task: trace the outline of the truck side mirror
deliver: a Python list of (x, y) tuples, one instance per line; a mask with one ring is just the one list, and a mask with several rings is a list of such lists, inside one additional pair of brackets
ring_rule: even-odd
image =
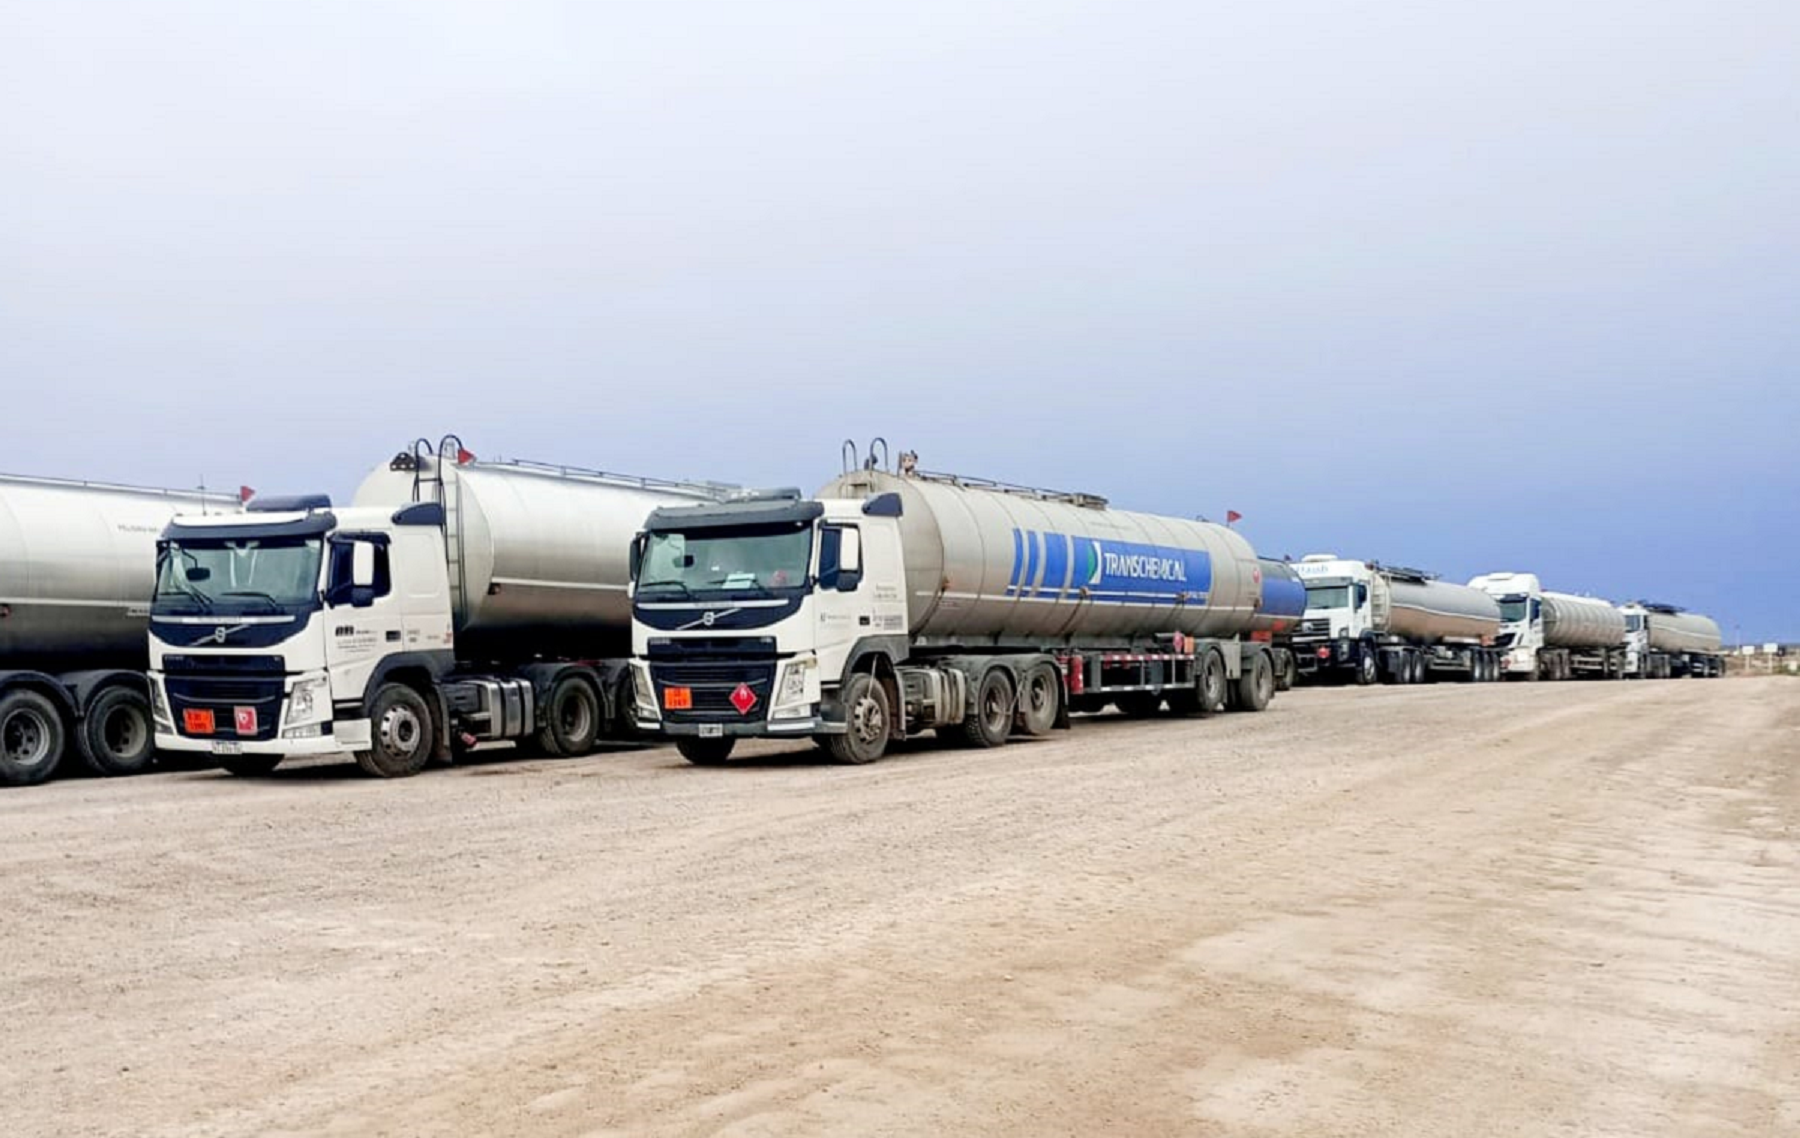
[(632, 541), (629, 553), (629, 580), (635, 583), (640, 575), (648, 539), (648, 534), (640, 533)]
[(839, 574), (860, 576), (861, 568), (861, 556), (860, 529), (844, 529), (842, 533), (838, 562)]
[(861, 581), (860, 531), (853, 528), (832, 525), (820, 529), (819, 585), (823, 588), (846, 592), (854, 591)]

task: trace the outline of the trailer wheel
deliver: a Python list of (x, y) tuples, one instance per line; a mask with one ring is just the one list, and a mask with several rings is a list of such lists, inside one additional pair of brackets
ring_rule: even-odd
[(1242, 672), (1236, 686), (1237, 706), (1239, 710), (1262, 711), (1267, 707), (1274, 695), (1274, 679), (1272, 666), (1267, 655), (1259, 652), (1255, 654), (1249, 667)]
[(1055, 668), (1048, 663), (1041, 663), (1026, 671), (1019, 700), (1018, 729), (1026, 737), (1044, 737), (1053, 730), (1059, 714), (1062, 694), (1060, 678)]
[(1285, 692), (1290, 690), (1297, 684), (1298, 674), (1296, 659), (1292, 651), (1287, 651), (1280, 654), (1280, 662), (1276, 672), (1276, 691)]
[(1356, 674), (1356, 683), (1361, 686), (1369, 686), (1375, 684), (1379, 678), (1378, 663), (1374, 653), (1365, 649), (1360, 656)]
[(734, 748), (736, 740), (730, 737), (702, 738), (689, 736), (677, 738), (676, 745), (678, 752), (690, 763), (701, 766), (718, 766), (726, 762)]
[(378, 690), (371, 712), (373, 734), (371, 750), (355, 752), (356, 762), (368, 775), (384, 778), (410, 777), (423, 769), (433, 752), (433, 725), (429, 707), (418, 692), (402, 684), (390, 683)]
[(78, 747), (85, 764), (96, 774), (104, 776), (132, 775), (148, 769), (154, 759), (154, 732), (147, 700), (131, 688), (114, 686), (101, 691), (90, 704), (77, 732)]
[(14, 786), (35, 785), (48, 779), (56, 769), (64, 747), (64, 732), (61, 718), (53, 704), (41, 694), (28, 690), (16, 690), (0, 698), (0, 785)]
[(544, 750), (553, 756), (576, 757), (584, 755), (592, 750), (600, 729), (601, 718), (600, 701), (594, 688), (577, 674), (561, 676), (552, 687), (544, 712), (545, 723), (537, 732), (537, 741)]
[[(1113, 700), (1114, 706), (1123, 714), (1132, 718), (1148, 718), (1157, 714), (1163, 706), (1164, 698), (1161, 694), (1146, 692), (1135, 692), (1120, 695)], [(1171, 709), (1178, 714), (1186, 713), (1181, 706), (1179, 693), (1173, 693), (1169, 699)]]
[(237, 756), (221, 759), (220, 767), (236, 777), (265, 777), (273, 772), (281, 763), (284, 757), (279, 755), (254, 754)]
[(1012, 682), (1006, 671), (1000, 668), (992, 668), (984, 674), (978, 686), (974, 711), (963, 721), (964, 738), (972, 745), (987, 748), (1003, 745), (1010, 735), (1014, 712), (1014, 691)]
[(860, 765), (875, 761), (885, 754), (891, 731), (891, 710), (886, 687), (871, 674), (860, 672), (852, 675), (843, 690), (843, 701), (846, 711), (848, 729), (844, 734), (827, 736), (827, 750), (834, 761), (845, 764)]
[(1200, 705), (1199, 710), (1201, 715), (1210, 715), (1224, 710), (1228, 699), (1228, 682), (1224, 661), (1217, 650), (1208, 650), (1202, 659), (1196, 681)]

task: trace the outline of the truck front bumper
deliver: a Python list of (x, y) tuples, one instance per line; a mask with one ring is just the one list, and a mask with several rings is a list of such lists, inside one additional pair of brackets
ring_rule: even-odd
[(318, 735), (248, 740), (184, 736), (159, 724), (155, 734), (155, 748), (161, 751), (210, 754), (224, 756), (241, 754), (292, 757), (328, 756), (369, 749), (371, 742), (371, 723), (366, 719), (338, 721), (323, 725)]
[(808, 718), (727, 722), (679, 721), (640, 718), (636, 724), (640, 731), (672, 737), (728, 737), (732, 738), (803, 737), (822, 734), (844, 733), (844, 724), (832, 724), (814, 715)]

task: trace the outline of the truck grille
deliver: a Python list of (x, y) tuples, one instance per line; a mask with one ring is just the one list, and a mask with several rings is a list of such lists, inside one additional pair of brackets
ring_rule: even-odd
[[(266, 741), (276, 735), (285, 687), (284, 660), (278, 656), (234, 656), (200, 657), (168, 656), (164, 658), (164, 685), (171, 707), (176, 730), (186, 737)], [(214, 730), (210, 735), (190, 732), (187, 728), (187, 711), (212, 711)], [(254, 711), (256, 729), (241, 733), (236, 729), (240, 709)]]
[(1330, 634), (1330, 625), (1329, 618), (1304, 619), (1297, 624), (1294, 635), (1297, 638), (1328, 638)]
[[(677, 722), (752, 721), (765, 719), (772, 694), (776, 664), (772, 661), (705, 661), (661, 662), (652, 660), (650, 668), (659, 703), (667, 720)], [(692, 692), (692, 707), (684, 710), (669, 710), (664, 693), (668, 687), (686, 687)], [(732, 696), (741, 683), (757, 698), (748, 713), (741, 713), (732, 701)]]

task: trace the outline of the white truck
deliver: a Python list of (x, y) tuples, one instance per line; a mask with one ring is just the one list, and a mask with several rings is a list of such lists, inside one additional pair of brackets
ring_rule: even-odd
[(1641, 601), (1619, 606), (1627, 625), (1624, 673), (1628, 678), (1722, 677), (1725, 665), (1720, 627), (1710, 618), (1669, 605)]
[(1293, 566), (1307, 592), (1306, 609), (1292, 641), (1301, 676), (1316, 679), (1349, 679), (1363, 685), (1424, 683), (1443, 677), (1472, 682), (1490, 682), (1500, 677), (1499, 651), (1494, 645), (1502, 623), (1499, 605), (1482, 591), (1442, 581), (1422, 571), (1313, 553)]
[(1530, 681), (1581, 678), (1618, 679), (1626, 674), (1626, 620), (1617, 607), (1601, 599), (1545, 591), (1537, 574), (1504, 572), (1476, 576), (1469, 584), (1493, 597), (1499, 605), (1503, 622), (1498, 641), (1504, 652), (1502, 665), (1505, 677)]
[(73, 759), (100, 776), (138, 773), (153, 764), (152, 730), (145, 678), (145, 630), (149, 615), (156, 538), (171, 517), (182, 512), (220, 516), (238, 511), (237, 497), (39, 477), (0, 475), (0, 787), (42, 783)]
[(911, 454), (891, 471), (847, 445), (846, 472), (810, 499), (792, 491), (715, 504), (661, 508), (652, 513), (636, 551), (633, 660), (639, 727), (671, 736), (686, 759), (703, 766), (725, 761), (742, 738), (812, 738), (839, 762), (864, 763), (880, 758), (892, 742), (930, 730), (984, 748), (1066, 726), (1069, 714), (1115, 706), (1130, 715), (1264, 709), (1276, 689), (1276, 665), (1270, 643), (1249, 639), (1262, 599), (1263, 569), (1247, 540), (1224, 525), (1114, 510), (1103, 499), (921, 472)]
[(607, 735), (631, 729), (628, 564), (632, 540), (656, 505), (712, 500), (725, 491), (714, 484), (663, 482), (533, 462), (478, 462), (453, 435), (434, 450), (423, 439), (366, 478), (351, 507), (336, 509), (324, 498), (258, 499), (242, 517), (177, 517), (162, 535), (149, 633), (151, 687), (160, 749), (208, 753), (236, 775), (268, 774), (287, 757), (353, 753), (364, 772), (381, 777), (411, 776), (427, 763), (496, 740), (531, 740), (548, 755), (583, 755)]

